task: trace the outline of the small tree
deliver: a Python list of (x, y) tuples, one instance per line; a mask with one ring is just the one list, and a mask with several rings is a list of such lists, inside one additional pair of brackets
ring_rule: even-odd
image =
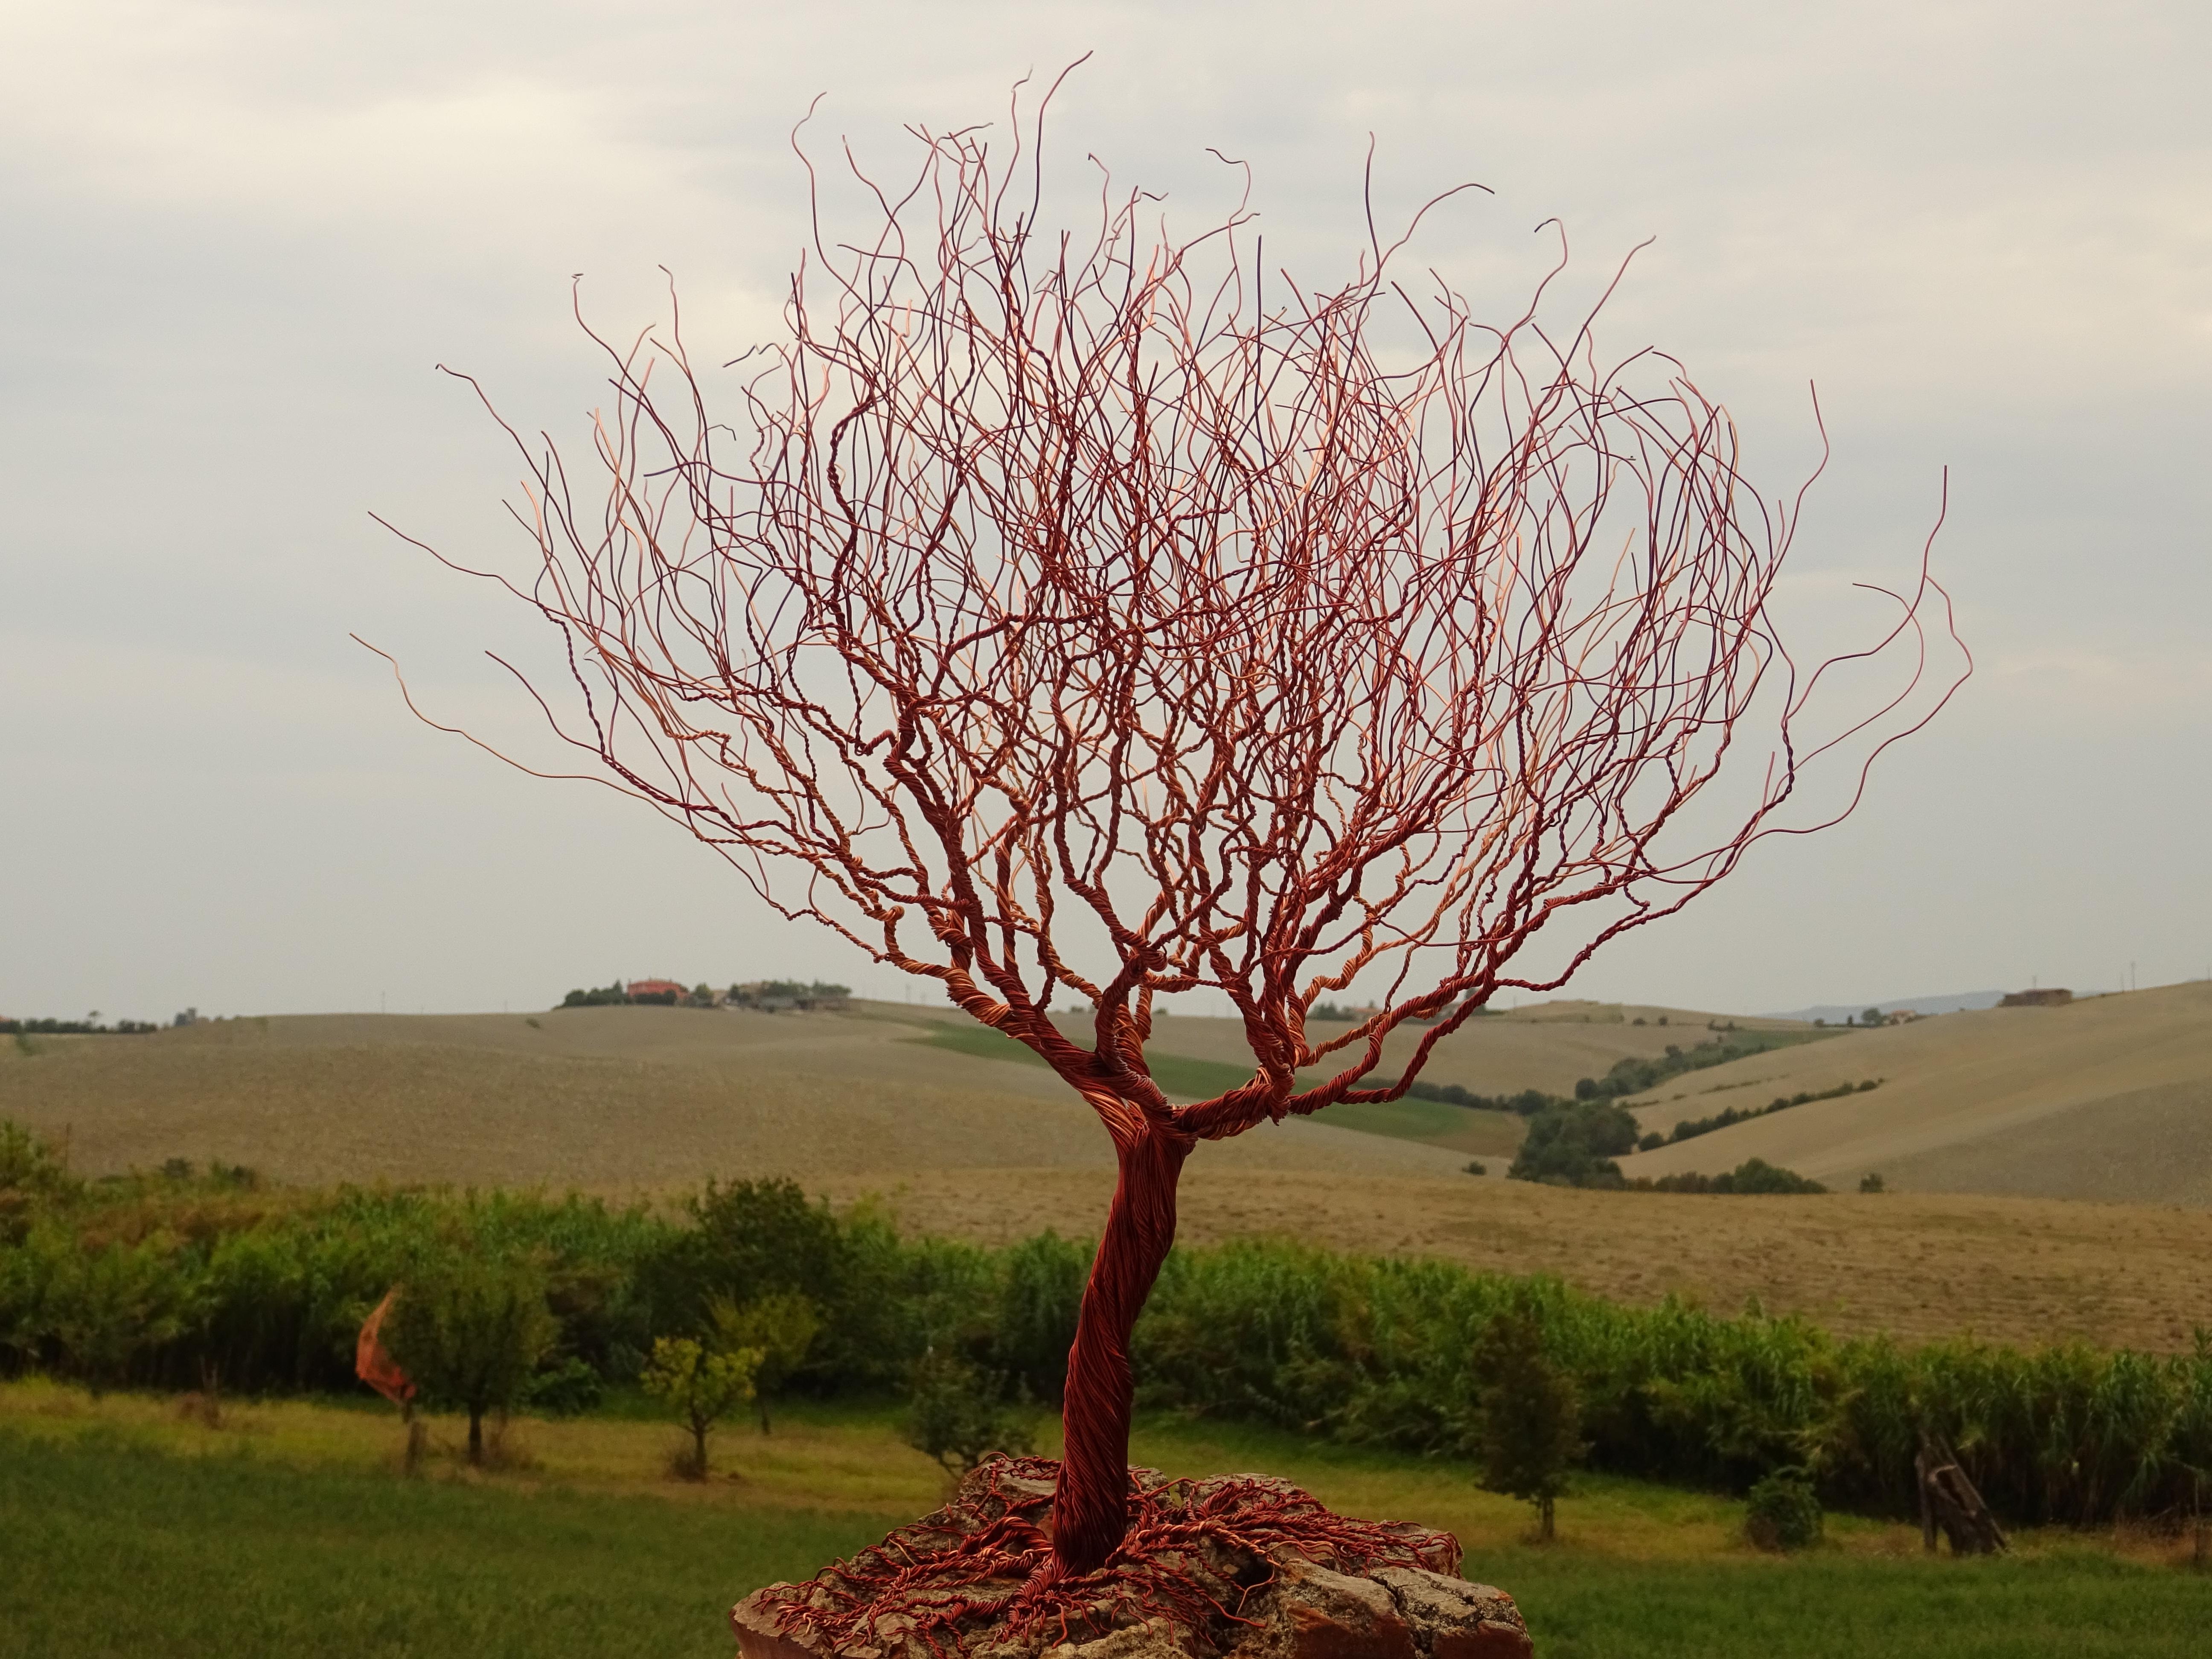
[(678, 1462), (678, 1469), (687, 1479), (703, 1480), (708, 1472), (708, 1437), (713, 1428), (733, 1410), (754, 1397), (754, 1376), (763, 1357), (757, 1347), (717, 1351), (690, 1338), (658, 1338), (640, 1379), (646, 1394), (664, 1401), (692, 1437), (692, 1445)]
[(805, 1296), (785, 1292), (762, 1297), (741, 1305), (727, 1297), (714, 1297), (708, 1304), (708, 1326), (714, 1348), (721, 1352), (752, 1352), (758, 1357), (751, 1383), (762, 1434), (770, 1432), (770, 1401), (805, 1358), (823, 1322), (815, 1305)]
[(902, 1431), (908, 1443), (935, 1459), (950, 1474), (957, 1477), (975, 1468), (990, 1452), (1028, 1453), (1033, 1443), (1018, 1403), (1007, 1399), (1007, 1379), (1003, 1373), (977, 1367), (947, 1352), (933, 1349), (915, 1367), (909, 1413)]
[(557, 1336), (557, 1326), (546, 1304), (546, 1274), (529, 1261), (495, 1261), (460, 1255), (413, 1276), (398, 1294), (381, 1328), (380, 1339), (392, 1358), (417, 1387), (424, 1403), (461, 1409), (468, 1415), (467, 1458), (471, 1466), (483, 1462), (483, 1419), (488, 1412), (509, 1410)]
[(1555, 1535), (1554, 1504), (1565, 1491), (1568, 1473), (1588, 1449), (1580, 1437), (1580, 1403), (1574, 1381), (1547, 1352), (1540, 1310), (1532, 1297), (1519, 1292), (1511, 1304), (1492, 1316), (1477, 1345), (1474, 1363), (1486, 1382), (1480, 1393), (1481, 1483), (1486, 1488), (1533, 1503), (1538, 1510), (1540, 1539), (1549, 1542)]

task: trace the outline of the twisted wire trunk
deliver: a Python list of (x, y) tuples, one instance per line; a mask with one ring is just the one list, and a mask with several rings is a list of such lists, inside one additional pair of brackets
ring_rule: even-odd
[(1147, 1117), (1115, 1135), (1120, 1171), (1107, 1222), (1083, 1298), (1069, 1359), (1063, 1416), (1065, 1444), (1053, 1510), (1054, 1577), (1088, 1572), (1103, 1565), (1127, 1532), (1129, 1500), (1127, 1453), (1133, 1391), (1128, 1346), (1133, 1326), (1174, 1240), (1180, 1169), (1195, 1141), (1161, 1119)]

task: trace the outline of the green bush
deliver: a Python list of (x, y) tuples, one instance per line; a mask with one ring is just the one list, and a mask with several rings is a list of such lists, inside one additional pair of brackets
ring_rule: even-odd
[(803, 1364), (823, 1324), (817, 1310), (809, 1299), (793, 1292), (775, 1292), (741, 1304), (723, 1297), (709, 1303), (708, 1331), (711, 1346), (722, 1352), (748, 1352), (755, 1357), (751, 1376), (751, 1396), (757, 1404), (761, 1433), (771, 1431), (770, 1399)]
[(1529, 1120), (1527, 1133), (1507, 1175), (1512, 1179), (1580, 1187), (1618, 1187), (1624, 1184), (1620, 1170), (1612, 1160), (1637, 1150), (1639, 1127), (1632, 1114), (1609, 1099), (1589, 1097), (1547, 1106)]
[[(544, 1409), (587, 1408), (592, 1388), (635, 1382), (659, 1333), (706, 1333), (714, 1298), (805, 1297), (821, 1325), (782, 1386), (787, 1391), (892, 1393), (931, 1352), (1005, 1382), (1000, 1397), (1055, 1398), (1091, 1251), (1048, 1235), (997, 1251), (943, 1239), (902, 1239), (880, 1211), (831, 1212), (787, 1182), (717, 1184), (676, 1214), (526, 1194), (235, 1188), (203, 1177), (74, 1183), (34, 1142), (0, 1130), (1, 1193), (17, 1194), (0, 1242), (0, 1372), (41, 1370), (109, 1384), (187, 1389), (212, 1368), (230, 1393), (355, 1389), (353, 1349), (362, 1320), (389, 1290), (456, 1258), (532, 1263), (555, 1336), (513, 1396)], [(1913, 1460), (1923, 1426), (1947, 1437), (1997, 1514), (2016, 1523), (2102, 1524), (2120, 1515), (2184, 1515), (2212, 1498), (2212, 1346), (2172, 1357), (2067, 1345), (2028, 1352), (1962, 1340), (1906, 1346), (1884, 1338), (1843, 1340), (1796, 1317), (1613, 1304), (1547, 1279), (1517, 1279), (1435, 1261), (1347, 1256), (1282, 1241), (1172, 1251), (1131, 1343), (1140, 1402), (1470, 1463), (1481, 1454), (1482, 1335), (1501, 1309), (1525, 1304), (1541, 1328), (1543, 1352), (1573, 1383), (1594, 1468), (1739, 1492), (1778, 1467), (1810, 1467), (1830, 1504), (1914, 1514)]]
[(82, 1183), (74, 1178), (52, 1146), (11, 1121), (0, 1118), (0, 1247), (21, 1243), (36, 1214), (69, 1202), (82, 1193)]
[[(714, 1182), (684, 1203), (688, 1225), (665, 1233), (643, 1268), (655, 1321), (662, 1329), (705, 1329), (716, 1297), (741, 1306), (776, 1293), (799, 1296), (817, 1310), (845, 1311), (867, 1292), (861, 1280), (860, 1240), (823, 1204), (810, 1202), (795, 1181), (773, 1179)], [(825, 1383), (852, 1362), (853, 1355), (831, 1352), (838, 1345), (827, 1342), (801, 1373)]]
[(1064, 1389), (1068, 1353), (1073, 1342), (1079, 1306), (1095, 1251), (1090, 1243), (1064, 1240), (1049, 1231), (1006, 1249), (999, 1256), (1002, 1280), (996, 1297), (997, 1310), (992, 1323), (992, 1361), (1011, 1375), (1034, 1397), (1058, 1403)]
[(1807, 1549), (1821, 1540), (1823, 1525), (1822, 1510), (1811, 1480), (1799, 1469), (1779, 1469), (1753, 1486), (1746, 1505), (1746, 1538), (1755, 1547), (1772, 1553)]
[(572, 1358), (532, 1373), (523, 1387), (520, 1401), (526, 1409), (562, 1419), (586, 1414), (598, 1408), (605, 1399), (605, 1382), (598, 1371), (583, 1361)]
[(1821, 1183), (1753, 1157), (1734, 1169), (1712, 1176), (1692, 1171), (1652, 1178), (1639, 1178), (1633, 1185), (1637, 1189), (1673, 1193), (1730, 1194), (1815, 1194), (1829, 1190)]
[(981, 1368), (953, 1353), (933, 1350), (914, 1367), (908, 1413), (901, 1429), (904, 1438), (957, 1477), (972, 1469), (993, 1451), (1020, 1455), (1033, 1450), (1027, 1403), (1004, 1373)]
[(137, 1355), (177, 1336), (192, 1318), (199, 1286), (186, 1276), (174, 1272), (156, 1243), (114, 1243), (95, 1249), (64, 1249), (52, 1255), (29, 1326), (35, 1338), (45, 1338), (58, 1348), (66, 1370), (87, 1382), (94, 1393), (125, 1383)]

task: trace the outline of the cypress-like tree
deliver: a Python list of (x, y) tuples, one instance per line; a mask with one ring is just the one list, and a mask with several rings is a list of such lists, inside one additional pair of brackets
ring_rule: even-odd
[(1477, 1345), (1474, 1362), (1485, 1383), (1480, 1393), (1482, 1486), (1537, 1505), (1540, 1538), (1547, 1542), (1555, 1536), (1554, 1501), (1566, 1491), (1567, 1474), (1589, 1449), (1580, 1437), (1580, 1401), (1573, 1378), (1548, 1352), (1540, 1312), (1534, 1298), (1520, 1292), (1510, 1305), (1492, 1316)]

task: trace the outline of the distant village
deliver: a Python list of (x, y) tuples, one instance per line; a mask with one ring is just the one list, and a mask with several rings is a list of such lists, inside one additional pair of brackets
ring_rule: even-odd
[(562, 1008), (629, 1005), (746, 1009), (764, 1012), (836, 1012), (848, 1007), (852, 994), (849, 987), (821, 981), (803, 982), (771, 980), (738, 983), (721, 990), (703, 982), (690, 988), (672, 980), (654, 978), (623, 982), (617, 981), (603, 988), (570, 990), (559, 1006)]

